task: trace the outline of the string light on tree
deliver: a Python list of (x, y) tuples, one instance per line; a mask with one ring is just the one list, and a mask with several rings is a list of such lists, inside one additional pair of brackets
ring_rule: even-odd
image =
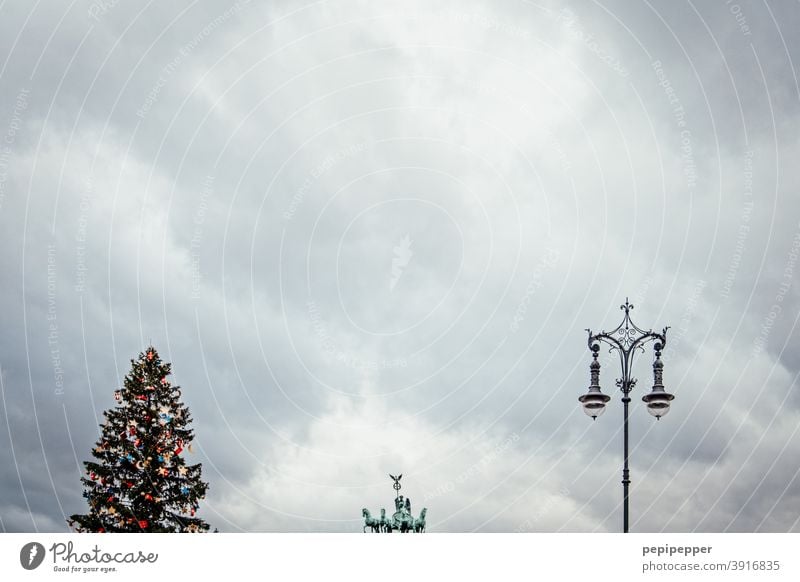
[(201, 464), (188, 465), (184, 456), (184, 447), (190, 445), (193, 435), (189, 410), (181, 401), (180, 388), (170, 383), (171, 364), (162, 362), (152, 345), (131, 362), (131, 370), (125, 378), (123, 388), (114, 392), (116, 406), (106, 411), (100, 439), (91, 453), (95, 460), (85, 462), (86, 474), (81, 480), (84, 486), (84, 496), (89, 504), (89, 513), (72, 515), (67, 522), (79, 532), (207, 532), (210, 525), (195, 515), (200, 500), (204, 498), (208, 484), (201, 479)]

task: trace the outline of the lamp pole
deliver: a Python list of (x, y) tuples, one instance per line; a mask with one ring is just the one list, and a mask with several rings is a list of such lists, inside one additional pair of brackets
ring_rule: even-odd
[(629, 533), (629, 488), (630, 482), (629, 459), (629, 413), (630, 393), (638, 381), (631, 377), (632, 363), (637, 350), (644, 354), (644, 345), (649, 342), (654, 342), (654, 361), (653, 366), (654, 384), (651, 392), (642, 398), (647, 405), (648, 412), (658, 419), (668, 413), (673, 395), (666, 392), (663, 385), (663, 364), (661, 354), (666, 342), (667, 326), (660, 333), (641, 329), (632, 322), (630, 314), (634, 306), (627, 301), (619, 308), (624, 311), (623, 322), (612, 331), (594, 334), (588, 328), (588, 346), (592, 353), (592, 361), (590, 365), (590, 385), (587, 393), (579, 397), (585, 413), (595, 419), (603, 413), (610, 396), (602, 393), (599, 383), (600, 364), (597, 360), (601, 342), (607, 344), (610, 352), (616, 351), (620, 357), (621, 377), (615, 381), (622, 393), (623, 413), (623, 470), (622, 474), (623, 496), (623, 533)]

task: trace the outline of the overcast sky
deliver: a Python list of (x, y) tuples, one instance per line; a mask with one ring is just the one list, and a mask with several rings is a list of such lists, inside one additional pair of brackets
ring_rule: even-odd
[(201, 513), (219, 531), (361, 531), (361, 508), (393, 507), (390, 473), (399, 474), (415, 513), (427, 506), (428, 531), (620, 531), (621, 521), (622, 415), (614, 356), (602, 351), (601, 385), (613, 398), (605, 415), (592, 422), (576, 401), (589, 382), (586, 328), (611, 330), (621, 321), (620, 303), (630, 296), (634, 321), (643, 329), (669, 326), (664, 383), (675, 396), (671, 413), (656, 423), (640, 401), (652, 384), (652, 351), (639, 355), (631, 415), (632, 531), (800, 531), (799, 261), (800, 7), (797, 3), (669, 2), (398, 1), (238, 2), (43, 2), (0, 2), (0, 468), (0, 531), (67, 531), (65, 516), (85, 510), (79, 476), (131, 359), (151, 341), (170, 362), (194, 417), (195, 453), (211, 486)]

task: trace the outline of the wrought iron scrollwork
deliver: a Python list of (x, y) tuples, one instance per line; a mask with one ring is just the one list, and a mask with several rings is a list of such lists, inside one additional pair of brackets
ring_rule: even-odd
[(587, 328), (589, 349), (593, 349), (596, 343), (601, 342), (609, 346), (609, 352), (618, 352), (622, 366), (623, 378), (616, 381), (617, 385), (624, 394), (628, 394), (636, 384), (636, 379), (630, 377), (630, 371), (634, 353), (638, 350), (644, 353), (644, 345), (652, 341), (658, 341), (662, 347), (666, 345), (666, 335), (669, 327), (664, 327), (661, 333), (651, 330), (645, 330), (637, 326), (631, 319), (631, 312), (635, 307), (626, 299), (625, 303), (619, 306), (624, 313), (624, 317), (621, 323), (611, 332), (602, 331), (596, 334)]

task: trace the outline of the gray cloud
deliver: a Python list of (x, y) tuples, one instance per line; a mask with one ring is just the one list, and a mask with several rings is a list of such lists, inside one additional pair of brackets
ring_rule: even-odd
[[(387, 473), (401, 473), (416, 511), (427, 505), (431, 531), (617, 531), (620, 513), (621, 413), (617, 404), (592, 424), (576, 403), (588, 383), (585, 327), (613, 329), (626, 295), (635, 304), (634, 319), (644, 327), (670, 325), (665, 377), (676, 397), (671, 414), (655, 424), (638, 403), (649, 383), (649, 354), (640, 358), (632, 418), (634, 530), (641, 531), (798, 531), (798, 474), (797, 246), (800, 218), (794, 207), (798, 126), (797, 42), (789, 33), (800, 16), (797, 8), (741, 2), (739, 18), (725, 5), (682, 6), (489, 3), (478, 0), (465, 4), (326, 2), (305, 6), (240, 2), (228, 11), (206, 1), (167, 7), (91, 4), (34, 11), (20, 5), (1, 8), (0, 217), (2, 288), (0, 459), (0, 526), (6, 531), (65, 531), (64, 516), (82, 509), (79, 473), (131, 357), (152, 340), (170, 362), (195, 419), (197, 451), (212, 489), (201, 510), (221, 531), (360, 531), (360, 508), (378, 509), (392, 503)], [(613, 394), (614, 358), (603, 353), (602, 388)]]

